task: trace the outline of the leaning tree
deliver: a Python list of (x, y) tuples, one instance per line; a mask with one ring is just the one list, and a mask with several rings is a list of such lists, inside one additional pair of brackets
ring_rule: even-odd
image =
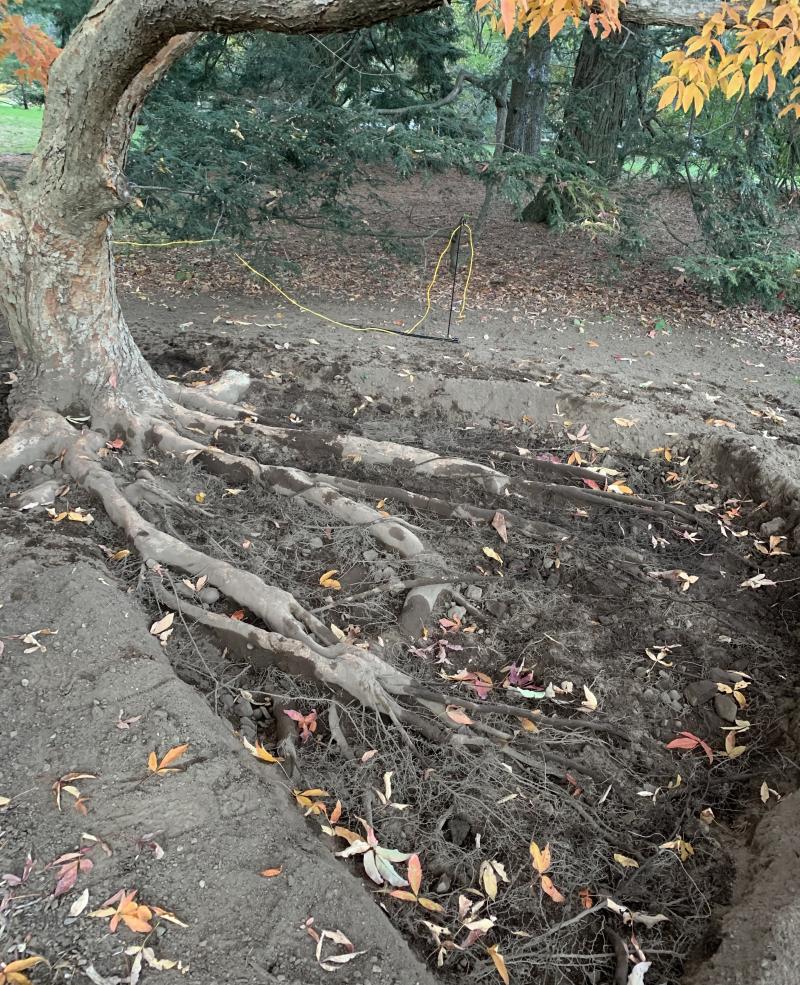
[[(0, 182), (0, 307), (18, 351), (19, 363), (9, 401), (13, 421), (8, 439), (0, 446), (0, 477), (10, 478), (20, 469), (47, 458), (57, 458), (65, 477), (94, 496), (157, 575), (168, 569), (201, 576), (268, 628), (236, 621), (183, 601), (183, 611), (225, 636), (262, 652), (286, 670), (340, 687), (372, 708), (427, 729), (438, 716), (439, 728), (452, 727), (439, 698), (370, 653), (338, 642), (324, 624), (286, 592), (229, 563), (200, 552), (146, 520), (141, 504), (167, 501), (170, 494), (148, 475), (123, 485), (105, 466), (101, 453), (109, 439), (119, 437), (137, 458), (153, 446), (227, 476), (232, 486), (255, 480), (282, 494), (297, 496), (351, 523), (363, 523), (381, 544), (407, 558), (428, 559), (433, 576), (410, 592), (405, 608), (411, 622), (424, 622), (443, 587), (437, 580), (435, 560), (409, 524), (363, 504), (380, 486), (270, 464), (280, 455), (308, 465), (310, 458), (355, 459), (372, 466), (405, 463), (419, 475), (479, 478), (490, 495), (526, 498), (541, 493), (541, 484), (515, 480), (492, 468), (411, 447), (349, 435), (314, 434), (262, 425), (240, 404), (249, 382), (245, 374), (229, 373), (201, 392), (159, 377), (140, 352), (126, 324), (115, 288), (112, 231), (114, 218), (132, 200), (124, 166), (139, 111), (151, 90), (203, 32), (235, 33), (257, 29), (298, 34), (344, 31), (437, 6), (442, 0), (96, 0), (51, 68), (41, 138), (25, 177), (14, 194)], [(713, 26), (672, 59), (663, 99), (697, 111), (713, 86), (735, 96), (742, 71), (771, 89), (778, 68), (768, 52), (777, 51), (784, 74), (793, 70), (800, 55), (799, 0), (790, 0), (768, 15), (757, 0), (738, 28), (731, 13), (706, 21)], [(567, 16), (588, 15), (594, 30), (620, 30), (618, 0), (476, 0), (509, 33), (515, 26), (560, 31)], [(691, 24), (719, 9), (707, 0), (629, 0), (623, 10), (634, 21)], [(394, 499), (447, 516), (490, 521), (497, 511), (392, 489)], [(246, 432), (260, 451), (260, 461), (223, 449), (224, 437)], [(718, 40), (732, 21), (744, 45), (728, 53)], [(746, 44), (765, 17), (777, 20), (773, 38)], [(533, 536), (554, 534), (548, 525), (519, 520), (517, 528)], [(604, 493), (575, 488), (565, 494), (604, 503)], [(400, 698), (407, 696), (435, 714), (424, 719)], [(89, 421), (80, 429), (70, 421)], [(483, 711), (504, 709), (483, 704)]]

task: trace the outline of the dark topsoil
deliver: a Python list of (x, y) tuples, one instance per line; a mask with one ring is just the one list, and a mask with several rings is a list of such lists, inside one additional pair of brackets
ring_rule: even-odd
[[(164, 649), (146, 631), (162, 613), (134, 556), (110, 558), (126, 545), (97, 505), (76, 489), (63, 492), (56, 509), (90, 509), (94, 524), (54, 523), (43, 507), (19, 514), (12, 497), (32, 484), (35, 474), (11, 483), (0, 520), (5, 568), (1, 580), (0, 796), (12, 798), (0, 817), (0, 871), (21, 877), (28, 853), (37, 864), (21, 886), (6, 877), (0, 900), (2, 960), (36, 952), (51, 962), (31, 971), (33, 981), (129, 982), (135, 945), (152, 946), (154, 959), (181, 960), (186, 982), (328, 982), (305, 924), (346, 933), (361, 954), (334, 974), (347, 983), (499, 982), (486, 947), (498, 947), (516, 984), (623, 983), (637, 959), (652, 961), (646, 985), (678, 982), (687, 971), (705, 984), (780, 982), (788, 964), (770, 953), (793, 935), (772, 910), (784, 904), (775, 875), (790, 884), (797, 861), (789, 840), (795, 773), (798, 581), (797, 370), (785, 339), (736, 337), (691, 323), (654, 328), (628, 316), (567, 308), (533, 323), (522, 315), (473, 312), (456, 345), (337, 330), (275, 301), (177, 289), (157, 296), (147, 285), (126, 303), (136, 337), (160, 372), (201, 385), (229, 367), (255, 377), (249, 399), (262, 421), (310, 430), (347, 430), (489, 462), (525, 477), (542, 478), (530, 459), (572, 455), (616, 471), (638, 495), (687, 504), (697, 522), (623, 510), (571, 503), (553, 494), (525, 504), (494, 503), (562, 529), (540, 541), (509, 528), (507, 545), (492, 528), (413, 512), (387, 497), (385, 508), (419, 526), (467, 600), (447, 600), (424, 640), (402, 640), (395, 623), (403, 598), (387, 592), (363, 604), (347, 596), (424, 570), (380, 551), (364, 530), (251, 486), (239, 491), (187, 464), (156, 457), (148, 463), (177, 497), (204, 511), (153, 510), (151, 520), (289, 590), (357, 643), (366, 643), (457, 704), (480, 699), (468, 682), (448, 680), (463, 670), (487, 675), (493, 699), (573, 722), (530, 734), (526, 762), (433, 745), (413, 734), (411, 748), (396, 728), (318, 688), (222, 650), (205, 630), (179, 617)], [(421, 855), (424, 894), (444, 908), (438, 913), (375, 891), (360, 861), (335, 858), (347, 843), (324, 832), (325, 813), (304, 814), (291, 792), (311, 789), (348, 830), (371, 820), (382, 846)], [(123, 887), (177, 915), (186, 928), (159, 916), (146, 936), (89, 915)], [(347, 476), (483, 503), (486, 494), (465, 480), (434, 484), (396, 468), (375, 472), (353, 461)], [(363, 323), (413, 321), (415, 307), (397, 299), (389, 312), (339, 299), (324, 309)], [(74, 889), (54, 898), (56, 858), (84, 848), (87, 861)], [(531, 868), (530, 840), (551, 848), (550, 877), (564, 902), (545, 896)], [(285, 709), (317, 713), (317, 729), (307, 742), (287, 741)], [(147, 757), (189, 742), (175, 774), (148, 776)], [(260, 764), (243, 749), (242, 737), (290, 754), (282, 765)], [(665, 748), (683, 731), (708, 741), (714, 756)], [(73, 780), (86, 802), (62, 791), (60, 811), (51, 786), (71, 771), (95, 775)], [(123, 450), (108, 454), (109, 469), (129, 481), (138, 467)], [(144, 966), (141, 980), (178, 979), (181, 972)], [(514, 716), (494, 715), (490, 724), (527, 735)], [(608, 898), (636, 913), (633, 925), (601, 904)], [(740, 586), (759, 572), (778, 584), (757, 590)], [(353, 755), (332, 739), (332, 709)], [(342, 588), (321, 588), (320, 575), (334, 569)], [(91, 895), (85, 911), (69, 916), (84, 887)], [(342, 471), (340, 463), (313, 461), (311, 471)], [(232, 606), (207, 598), (206, 605), (233, 616)], [(744, 753), (725, 756), (726, 734)], [(479, 936), (463, 923), (487, 918)], [(715, 965), (701, 966), (725, 938)], [(744, 708), (728, 693), (739, 682)], [(725, 909), (743, 897), (749, 910)]]

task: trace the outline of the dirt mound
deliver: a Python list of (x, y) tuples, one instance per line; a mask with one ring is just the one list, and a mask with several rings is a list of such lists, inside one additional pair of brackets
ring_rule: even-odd
[[(378, 907), (295, 810), (286, 780), (278, 768), (256, 763), (197, 691), (177, 678), (135, 598), (103, 566), (90, 539), (37, 533), (6, 509), (0, 517), (0, 550), (6, 561), (0, 580), (0, 634), (6, 641), (0, 672), (0, 716), (3, 748), (0, 793), (12, 801), (3, 809), (0, 871), (24, 878), (21, 884), (6, 875), (0, 912), (6, 943), (1, 957), (7, 962), (35, 953), (49, 960), (51, 980), (127, 983), (137, 954), (124, 953), (127, 946), (150, 947), (153, 959), (180, 962), (184, 982), (328, 983), (331, 976), (315, 961), (315, 944), (306, 927), (342, 931), (361, 954), (349, 968), (350, 981), (427, 985), (432, 981)], [(136, 902), (163, 908), (182, 922), (154, 915), (151, 933), (134, 935), (124, 927), (110, 935), (108, 919), (90, 915), (122, 889), (137, 892)], [(159, 776), (148, 772), (148, 755), (189, 743), (175, 773)], [(81, 863), (74, 888), (53, 897), (54, 889), (69, 867)], [(61, 810), (54, 799), (59, 779), (72, 773), (88, 775), (62, 781)], [(326, 940), (322, 957), (348, 952)], [(88, 902), (77, 917), (69, 912), (87, 890)], [(258, 873), (280, 867), (280, 875), (268, 879)], [(145, 960), (143, 980), (157, 977)]]

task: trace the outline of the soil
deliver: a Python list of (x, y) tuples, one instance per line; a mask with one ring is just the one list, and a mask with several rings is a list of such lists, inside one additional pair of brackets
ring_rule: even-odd
[[(307, 927), (342, 931), (362, 953), (336, 973), (348, 983), (500, 981), (486, 947), (499, 948), (514, 983), (622, 983), (639, 959), (653, 962), (645, 982), (785, 982), (796, 911), (787, 891), (799, 867), (788, 836), (794, 821), (800, 515), (797, 339), (766, 315), (732, 333), (729, 319), (637, 316), (635, 298), (622, 309), (563, 298), (533, 315), (487, 303), (470, 310), (453, 343), (336, 328), (267, 294), (249, 295), (198, 273), (189, 285), (171, 280), (172, 254), (159, 267), (130, 266), (125, 307), (136, 338), (158, 371), (202, 386), (230, 367), (255, 378), (248, 399), (262, 422), (306, 430), (347, 431), (483, 461), (525, 478), (565, 481), (537, 471), (537, 457), (600, 466), (638, 495), (685, 505), (695, 519), (625, 510), (626, 493), (610, 508), (564, 500), (556, 490), (528, 503), (490, 502), (555, 528), (550, 537), (532, 538), (508, 523), (508, 544), (489, 525), (438, 519), (385, 497), (379, 506), (407, 519), (444, 560), (462, 598), (446, 600), (421, 639), (408, 640), (396, 628), (403, 597), (388, 591), (364, 603), (347, 597), (427, 570), (376, 548), (367, 531), (254, 487), (234, 490), (190, 464), (157, 457), (147, 464), (179, 498), (204, 510), (204, 520), (171, 507), (150, 517), (205, 551), (237, 562), (324, 613), (324, 619), (462, 707), (482, 696), (459, 671), (485, 674), (491, 701), (543, 711), (539, 732), (527, 734), (513, 714), (486, 719), (533, 742), (524, 762), (404, 737), (397, 728), (326, 691), (224, 650), (206, 630), (178, 617), (164, 648), (146, 630), (162, 614), (139, 565), (95, 502), (66, 490), (56, 509), (91, 509), (94, 523), (54, 522), (45, 509), (13, 510), (33, 475), (12, 482), (0, 520), (6, 566), (0, 585), (2, 766), (0, 794), (12, 798), (0, 818), (0, 870), (21, 876), (28, 852), (37, 864), (22, 886), (6, 880), (0, 910), (5, 962), (24, 953), (43, 954), (51, 964), (33, 969), (32, 981), (128, 981), (137, 944), (187, 965), (186, 982), (328, 982)], [(444, 908), (440, 913), (388, 895), (368, 879), (360, 858), (336, 858), (348, 842), (330, 835), (321, 803), (350, 831), (371, 822), (382, 845), (422, 859), (422, 894)], [(384, 304), (327, 293), (314, 278), (301, 300), (339, 320), (403, 330), (419, 313), (410, 293)], [(89, 914), (123, 887), (178, 916), (186, 928), (159, 917), (147, 937)], [(468, 479), (435, 484), (394, 466), (379, 471), (351, 461), (347, 477), (483, 504), (486, 494)], [(56, 898), (53, 859), (83, 847), (93, 867)], [(174, 774), (148, 774), (148, 753), (190, 743)], [(550, 846), (549, 878), (564, 900), (551, 899), (531, 865), (530, 841)], [(71, 771), (94, 774), (73, 783), (88, 803), (62, 791), (59, 811), (52, 785)], [(284, 710), (316, 715), (316, 730), (303, 742)], [(666, 747), (683, 732), (707, 741), (714, 754)], [(281, 764), (260, 763), (244, 749), (242, 738), (285, 756)], [(137, 468), (123, 450), (109, 453), (109, 468), (130, 479)], [(440, 306), (425, 332), (442, 335), (447, 317)], [(91, 901), (77, 917), (68, 913), (85, 887)], [(179, 974), (143, 967), (142, 981)], [(32, 641), (18, 638), (46, 627), (59, 633)], [(319, 584), (327, 571), (336, 571), (338, 591)], [(305, 466), (326, 473), (342, 466), (315, 460)], [(760, 573), (775, 585), (742, 587)], [(337, 740), (336, 715), (353, 758)], [(292, 791), (321, 790), (300, 803)], [(238, 616), (211, 598), (208, 607)]]

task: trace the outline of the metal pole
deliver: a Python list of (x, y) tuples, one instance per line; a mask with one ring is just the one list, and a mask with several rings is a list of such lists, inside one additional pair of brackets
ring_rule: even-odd
[(466, 217), (462, 216), (460, 222), (458, 230), (458, 236), (456, 241), (455, 260), (453, 267), (453, 278), (450, 309), (448, 318), (447, 339), (450, 340), (451, 336), (451, 327), (453, 311), (455, 300), (456, 286), (458, 271), (458, 265), (462, 235)]

